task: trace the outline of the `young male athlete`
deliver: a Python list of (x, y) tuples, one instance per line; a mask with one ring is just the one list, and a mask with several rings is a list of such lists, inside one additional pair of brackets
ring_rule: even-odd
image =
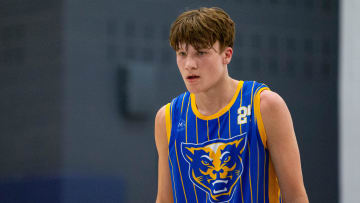
[(200, 202), (266, 202), (308, 202), (307, 194), (304, 187), (298, 148), (291, 117), (287, 107), (282, 98), (263, 84), (253, 81), (239, 81), (229, 77), (227, 66), (232, 59), (235, 28), (234, 23), (222, 9), (216, 8), (202, 8), (183, 12), (171, 26), (170, 37), (170, 43), (176, 52), (177, 64), (188, 91), (175, 98), (158, 111), (155, 121), (155, 139), (159, 157), (158, 168), (158, 187), (157, 202), (187, 202), (191, 203)]

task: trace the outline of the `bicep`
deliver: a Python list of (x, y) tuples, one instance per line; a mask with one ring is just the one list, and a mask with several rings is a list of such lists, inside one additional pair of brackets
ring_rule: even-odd
[(158, 153), (158, 184), (157, 201), (158, 203), (163, 202), (172, 202), (172, 192), (171, 179), (168, 161), (168, 144), (166, 132), (165, 113), (165, 106), (159, 110), (156, 116), (155, 121), (155, 138), (156, 146)]
[(261, 95), (260, 108), (267, 137), (267, 145), (279, 182), (280, 189), (285, 201), (287, 198), (291, 199), (300, 196), (307, 196), (304, 188), (303, 181), (299, 151), (297, 142), (290, 113), (283, 99), (276, 93), (269, 91), (264, 91)]

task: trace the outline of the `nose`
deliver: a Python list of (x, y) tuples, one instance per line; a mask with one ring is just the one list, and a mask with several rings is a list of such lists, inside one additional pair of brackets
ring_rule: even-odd
[(192, 69), (196, 69), (196, 61), (190, 56), (189, 55), (186, 59), (185, 64), (185, 69), (189, 69), (188, 70)]
[(224, 172), (224, 170), (222, 169), (218, 170), (214, 170), (213, 173), (214, 174), (215, 174), (217, 179), (221, 178), (220, 177), (220, 174)]

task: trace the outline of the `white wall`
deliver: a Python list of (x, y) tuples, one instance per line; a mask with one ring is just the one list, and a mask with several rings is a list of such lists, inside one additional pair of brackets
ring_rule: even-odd
[(347, 203), (353, 203), (360, 202), (360, 195), (358, 194), (360, 190), (360, 134), (360, 122), (358, 124), (360, 112), (360, 22), (359, 24), (360, 16), (360, 0), (342, 0), (340, 3), (340, 54), (339, 95), (340, 113), (340, 182), (340, 202)]

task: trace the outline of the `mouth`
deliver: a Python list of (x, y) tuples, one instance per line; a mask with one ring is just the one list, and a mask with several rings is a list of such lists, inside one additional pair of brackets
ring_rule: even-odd
[(214, 193), (212, 194), (217, 194), (225, 192), (229, 191), (228, 190), (227, 186), (228, 180), (217, 180), (212, 183), (212, 184), (214, 188), (212, 192)]
[(200, 78), (200, 76), (196, 75), (190, 75), (185, 78), (189, 81), (193, 81)]

